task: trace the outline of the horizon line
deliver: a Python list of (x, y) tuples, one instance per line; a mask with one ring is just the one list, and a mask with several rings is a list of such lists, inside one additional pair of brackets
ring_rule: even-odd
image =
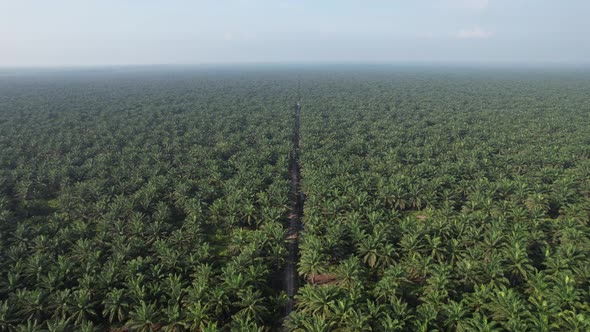
[(590, 60), (579, 61), (561, 60), (532, 60), (528, 61), (520, 60), (394, 60), (372, 61), (344, 60), (302, 60), (296, 61), (287, 60), (283, 61), (279, 60), (277, 61), (230, 61), (182, 63), (108, 63), (70, 64), (28, 64), (24, 65), (18, 64), (14, 65), (10, 64), (4, 65), (0, 63), (0, 69), (71, 69), (126, 68), (135, 67), (135, 68), (164, 67), (195, 67), (254, 66), (265, 66), (284, 65), (288, 66), (315, 65), (362, 65), (366, 66), (395, 65), (415, 65), (430, 66), (434, 65), (471, 66), (475, 65), (480, 66), (524, 66), (529, 67), (544, 66), (583, 67), (590, 66)]

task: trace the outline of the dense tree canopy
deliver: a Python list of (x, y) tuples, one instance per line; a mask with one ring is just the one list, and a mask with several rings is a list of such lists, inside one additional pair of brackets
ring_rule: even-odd
[[(531, 331), (590, 330), (590, 74), (561, 71), (518, 71), (461, 69), (339, 68), (312, 68), (221, 68), (107, 69), (88, 71), (30, 72), (0, 76), (0, 330), (254, 331), (290, 330), (295, 331)], [(293, 147), (293, 103), (301, 100), (300, 162), (304, 203), (303, 229), (299, 237), (298, 274), (301, 278), (294, 311), (284, 319), (283, 271), (286, 259), (291, 187), (288, 169)]]
[[(515, 331), (590, 330), (589, 302), (590, 222), (590, 104), (588, 75), (578, 75), (473, 71), (461, 73), (438, 72), (426, 74), (404, 72), (381, 74), (333, 75), (330, 79), (313, 82), (303, 91), (302, 146), (302, 180), (306, 199), (299, 274), (309, 282), (299, 293), (298, 309), (287, 322), (293, 330), (342, 330), (351, 331), (504, 330)], [(334, 280), (320, 286), (315, 280)]]
[(290, 105), (283, 93), (282, 77), (257, 76), (243, 82), (237, 77), (202, 73), (189, 75), (178, 72), (175, 78), (161, 74), (65, 75), (51, 78), (23, 77), (4, 84), (0, 101), (0, 179), (1, 183), (0, 330), (28, 324), (42, 328), (64, 325), (74, 329), (126, 327), (144, 330), (211, 329), (236, 326), (270, 326), (280, 324), (282, 296), (279, 274), (286, 253), (284, 221), (287, 213), (289, 183), (287, 173), (291, 131)]

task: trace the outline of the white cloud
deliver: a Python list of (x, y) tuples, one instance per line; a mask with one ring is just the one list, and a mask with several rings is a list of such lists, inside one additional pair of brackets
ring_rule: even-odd
[(494, 32), (486, 31), (477, 26), (473, 27), (474, 28), (460, 30), (456, 35), (456, 37), (463, 39), (486, 39), (490, 38), (494, 36)]

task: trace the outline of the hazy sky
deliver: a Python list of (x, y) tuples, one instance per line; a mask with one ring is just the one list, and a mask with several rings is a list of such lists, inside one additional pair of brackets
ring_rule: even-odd
[(108, 65), (113, 64), (182, 64), (256, 62), (384, 62), (407, 61), (464, 62), (590, 62), (590, 0), (273, 0), (160, 0), (0, 0), (0, 66)]

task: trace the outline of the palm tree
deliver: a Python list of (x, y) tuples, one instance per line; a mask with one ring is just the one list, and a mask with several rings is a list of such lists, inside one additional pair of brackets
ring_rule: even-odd
[(36, 289), (34, 290), (29, 290), (17, 289), (14, 295), (14, 302), (19, 309), (17, 311), (17, 317), (21, 317), (25, 320), (39, 322), (37, 321), (42, 321), (42, 318), (46, 312), (46, 300), (47, 294), (41, 290)]
[(201, 325), (198, 330), (202, 332), (218, 332), (220, 329), (217, 322), (208, 322), (210, 323), (202, 324)]
[(425, 332), (430, 330), (434, 324), (436, 319), (438, 315), (438, 309), (434, 305), (427, 303), (419, 305), (416, 309), (416, 317), (414, 325), (417, 331)]
[(93, 300), (92, 302), (90, 291), (86, 289), (80, 289), (72, 293), (68, 307), (68, 312), (69, 316), (73, 319), (74, 324), (78, 325), (84, 322), (92, 319), (97, 317), (97, 314), (94, 308), (96, 304)]
[(368, 265), (371, 269), (377, 266), (378, 262), (380, 243), (379, 237), (367, 234), (358, 240), (357, 249), (358, 253), (362, 258), (364, 263)]
[(25, 265), (24, 272), (24, 276), (30, 279), (32, 279), (37, 283), (41, 282), (42, 271), (46, 269), (46, 267), (49, 263), (47, 256), (37, 253), (35, 253), (27, 258)]
[(468, 311), (463, 301), (459, 302), (453, 301), (455, 300), (451, 300), (443, 306), (442, 313), (445, 318), (444, 324), (447, 329), (456, 331), (461, 332), (466, 331), (466, 318)]
[(431, 256), (434, 261), (439, 262), (443, 261), (446, 256), (446, 249), (440, 236), (431, 236), (427, 233), (425, 236), (426, 246), (430, 251)]
[[(131, 298), (135, 303), (139, 303), (145, 299), (147, 295), (146, 287), (144, 284), (144, 274), (138, 274), (130, 276), (125, 285)], [(131, 261), (130, 264), (135, 261)]]
[(465, 324), (467, 328), (467, 331), (471, 331), (492, 332), (499, 332), (503, 330), (497, 327), (498, 324), (494, 321), (488, 321), (487, 317), (478, 312), (476, 312), (473, 317), (466, 320)]
[(558, 324), (552, 321), (551, 317), (555, 317), (558, 315), (559, 311), (557, 306), (545, 300), (541, 294), (534, 294), (529, 297), (528, 301), (531, 305), (533, 309), (528, 320), (528, 325), (536, 331), (544, 332), (548, 332), (559, 328)]
[(27, 323), (22, 323), (19, 325), (17, 325), (15, 330), (18, 332), (39, 332), (43, 331), (42, 327), (41, 326), (38, 322), (37, 320), (30, 320), (30, 319), (25, 322)]
[(495, 252), (486, 256), (484, 260), (482, 277), (482, 281), (487, 283), (498, 287), (503, 286), (507, 286), (511, 283), (509, 281), (505, 276), (505, 271), (503, 267), (502, 257), (499, 253)]
[(104, 291), (109, 290), (113, 287), (119, 275), (119, 263), (111, 260), (104, 264), (102, 269), (98, 272), (97, 279), (97, 288), (98, 288)]
[(331, 310), (333, 314), (332, 320), (338, 325), (345, 325), (345, 320), (351, 313), (353, 309), (353, 302), (348, 298), (343, 299), (338, 299), (331, 303)]
[(320, 315), (326, 318), (330, 318), (332, 315), (332, 307), (339, 295), (340, 291), (338, 287), (330, 285), (318, 286), (314, 286), (307, 284), (300, 288), (295, 298), (297, 302), (297, 308), (302, 312), (311, 315)]
[(302, 328), (303, 330), (304, 323), (308, 316), (299, 311), (295, 310), (290, 313), (286, 318), (283, 324), (283, 326), (286, 330), (291, 331), (303, 331)]
[(302, 254), (298, 263), (298, 271), (299, 275), (304, 277), (313, 282), (315, 276), (323, 273), (327, 271), (324, 255), (317, 251), (313, 250), (306, 250), (301, 252)]
[(479, 253), (471, 253), (468, 251), (464, 255), (464, 257), (456, 263), (456, 273), (459, 277), (458, 282), (462, 285), (464, 290), (469, 290), (473, 289), (476, 285), (480, 284), (484, 281), (483, 274), (482, 262), (478, 259)]
[(172, 304), (176, 304), (180, 305), (182, 299), (184, 295), (184, 289), (185, 285), (182, 276), (178, 274), (169, 274), (165, 280), (164, 285), (165, 295), (168, 299), (168, 302)]
[(312, 332), (328, 332), (333, 330), (334, 323), (326, 319), (320, 315), (312, 315), (306, 317), (303, 322), (303, 328), (299, 331)]
[(230, 331), (233, 332), (263, 332), (264, 330), (263, 328), (259, 326), (254, 322), (243, 316), (233, 316), (232, 319), (230, 326)]
[(231, 254), (234, 255), (238, 254), (247, 243), (249, 243), (249, 238), (252, 231), (244, 228), (237, 228), (232, 231), (230, 239), (230, 243), (228, 245), (228, 249)]
[(407, 322), (411, 322), (416, 317), (410, 313), (410, 309), (408, 307), (408, 303), (395, 295), (388, 303), (388, 307), (389, 311), (387, 312), (391, 312), (392, 316), (398, 318), (400, 325), (405, 326)]
[(111, 324), (115, 322), (124, 322), (127, 316), (129, 305), (127, 300), (124, 295), (124, 289), (112, 288), (106, 295), (102, 303), (104, 307), (102, 314), (106, 317)]
[(210, 322), (209, 309), (209, 305), (204, 305), (200, 302), (194, 302), (184, 308), (185, 317), (183, 326), (189, 330), (198, 330), (202, 328), (202, 326), (206, 325)]
[(47, 321), (47, 330), (50, 332), (64, 332), (72, 330), (72, 327), (69, 322), (69, 319), (62, 319), (64, 318), (57, 320)]
[(0, 301), (0, 330), (5, 331), (9, 331), (13, 329), (12, 321), (10, 317), (11, 317), (12, 312), (11, 311), (11, 306), (9, 306), (8, 301), (4, 300), (5, 301)]
[(49, 308), (53, 313), (52, 318), (56, 319), (67, 318), (68, 314), (70, 299), (72, 293), (69, 288), (64, 290), (58, 290), (52, 294), (49, 299)]
[(223, 283), (226, 288), (229, 292), (235, 293), (240, 290), (246, 287), (248, 283), (247, 279), (236, 265), (231, 263), (222, 268), (222, 275)]
[(412, 287), (412, 282), (407, 277), (407, 271), (401, 264), (390, 267), (385, 271), (381, 280), (377, 282), (373, 289), (374, 295), (379, 303), (385, 303), (397, 299), (397, 295), (402, 294), (404, 290), (411, 289)]
[(167, 331), (172, 332), (182, 331), (184, 327), (184, 316), (180, 307), (178, 303), (169, 304), (164, 310), (165, 314), (165, 324), (163, 327), (163, 331)]
[(241, 206), (239, 210), (242, 215), (241, 219), (245, 219), (244, 220), (243, 224), (248, 227), (255, 229), (260, 227), (260, 222), (262, 221), (258, 217), (258, 211), (256, 207), (252, 201), (248, 201)]
[(508, 243), (502, 251), (502, 255), (505, 259), (504, 264), (506, 272), (507, 271), (509, 279), (513, 285), (518, 284), (523, 281), (526, 281), (529, 275), (534, 272), (534, 267), (533, 267), (526, 251), (526, 246), (515, 240)]
[(403, 253), (408, 258), (420, 253), (423, 247), (420, 238), (420, 234), (416, 231), (408, 231), (404, 230), (403, 235), (401, 239), (399, 244)]
[(265, 316), (267, 316), (269, 312), (264, 304), (262, 296), (259, 291), (255, 290), (251, 287), (238, 291), (238, 296), (238, 300), (233, 305), (240, 310), (233, 317), (243, 317), (251, 321), (258, 322), (262, 322)]
[(418, 284), (421, 284), (425, 281), (431, 265), (432, 265), (432, 256), (426, 256), (418, 253), (414, 255), (409, 257), (405, 257), (403, 263), (407, 266), (408, 272), (408, 279)]
[(212, 310), (217, 317), (223, 316), (227, 312), (229, 311), (229, 306), (230, 302), (228, 294), (226, 290), (222, 287), (216, 287), (211, 289), (208, 295), (209, 299), (208, 303), (210, 304)]
[(576, 281), (569, 271), (565, 271), (548, 277), (548, 279), (552, 282), (553, 286), (546, 294), (549, 301), (559, 307), (563, 310), (572, 309), (579, 300), (581, 295), (579, 291), (579, 287), (576, 285)]
[(345, 316), (341, 325), (345, 329), (348, 331), (362, 332), (365, 331), (372, 331), (369, 317), (365, 313), (358, 309), (354, 309), (349, 310)]
[(526, 303), (512, 290), (503, 286), (492, 294), (490, 303), (485, 305), (485, 308), (489, 310), (494, 321), (499, 322), (508, 330), (522, 330), (526, 329), (526, 320), (529, 319), (529, 309)]
[(397, 318), (393, 318), (389, 313), (385, 313), (383, 317), (378, 321), (379, 325), (379, 327), (377, 330), (392, 332), (398, 331), (402, 331), (405, 326), (405, 323)]
[(142, 300), (139, 304), (139, 306), (133, 309), (130, 313), (130, 320), (124, 325), (128, 328), (138, 331), (144, 332), (148, 332), (154, 330), (158, 320), (157, 315), (156, 303), (149, 303), (149, 304)]
[(335, 272), (338, 281), (338, 285), (346, 289), (350, 289), (356, 285), (357, 283), (361, 281), (361, 276), (363, 271), (359, 259), (355, 256), (351, 256), (351, 257), (341, 262), (337, 267)]
[(566, 310), (559, 313), (558, 316), (559, 327), (561, 330), (574, 331), (578, 332), (587, 331), (590, 329), (590, 320), (585, 313), (579, 313), (575, 310)]

